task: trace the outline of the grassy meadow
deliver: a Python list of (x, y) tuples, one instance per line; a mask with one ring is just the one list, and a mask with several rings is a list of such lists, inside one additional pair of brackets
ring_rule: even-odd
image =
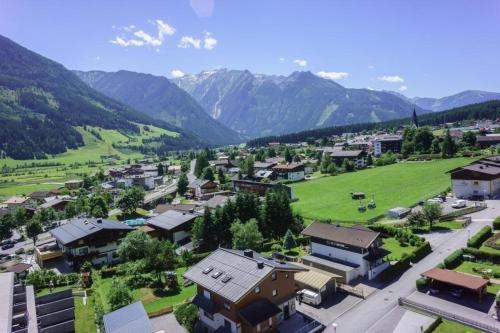
[[(468, 158), (455, 158), (451, 159), (437, 160), (423, 162), (407, 162), (342, 174), (337, 176), (331, 176), (290, 184), (298, 201), (293, 203), (294, 210), (299, 213), (309, 222), (316, 219), (329, 219), (342, 222), (365, 222), (370, 219), (386, 213), (389, 209), (399, 206), (407, 207), (439, 193), (450, 186), (450, 176), (446, 172), (457, 167), (470, 163), (475, 159)], [(358, 212), (359, 200), (352, 200), (350, 194), (352, 192), (364, 192), (367, 198), (361, 201), (366, 205), (373, 198), (377, 205), (376, 209), (368, 209), (364, 212)]]
[[(129, 159), (143, 158), (141, 153), (127, 149), (127, 145), (138, 145), (146, 138), (158, 137), (163, 134), (176, 136), (176, 133), (152, 126), (148, 126), (151, 131), (145, 131), (143, 125), (139, 125), (142, 133), (135, 135), (123, 134), (116, 130), (110, 130), (87, 126), (87, 131), (82, 127), (75, 128), (82, 134), (85, 145), (77, 149), (71, 149), (61, 154), (50, 156), (44, 160), (14, 160), (9, 158), (0, 160), (0, 168), (6, 166), (15, 170), (0, 174), (0, 200), (13, 195), (29, 194), (34, 191), (52, 189), (62, 186), (65, 181), (76, 178), (81, 178), (83, 174), (94, 172), (100, 167), (110, 166), (116, 164), (124, 164)], [(111, 155), (119, 156), (119, 160), (112, 162), (103, 160), (102, 157)], [(32, 163), (57, 163), (62, 164), (55, 166), (37, 166), (31, 167)], [(100, 139), (91, 133), (91, 129), (99, 133)], [(113, 148), (113, 143), (125, 147), (121, 149)]]

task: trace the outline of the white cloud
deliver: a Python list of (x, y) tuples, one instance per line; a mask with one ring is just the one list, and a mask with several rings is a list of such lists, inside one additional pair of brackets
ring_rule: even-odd
[(393, 75), (395, 76), (382, 76), (377, 78), (378, 80), (387, 82), (392, 83), (400, 83), (404, 82), (404, 79), (401, 77), (397, 75)]
[(196, 39), (190, 36), (183, 36), (180, 41), (178, 45), (179, 48), (187, 48), (194, 47), (195, 49), (199, 49), (201, 45), (201, 41), (200, 39)]
[(95, 59), (96, 61), (100, 61), (101, 60), (100, 56), (96, 56)]
[(182, 77), (186, 74), (185, 73), (178, 69), (175, 69), (171, 71), (171, 73), (172, 77), (177, 78)]
[(341, 80), (347, 78), (349, 75), (349, 73), (345, 72), (332, 72), (320, 71), (315, 74), (325, 79), (336, 80)]
[(171, 26), (167, 23), (159, 19), (157, 19), (156, 22), (157, 25), (159, 38), (163, 40), (164, 36), (166, 35), (170, 36), (176, 33), (176, 29)]
[(218, 42), (212, 35), (213, 34), (209, 32), (205, 32), (204, 41), (204, 48), (210, 50), (214, 49)]
[(134, 38), (127, 38), (124, 33), (121, 36), (117, 36), (112, 40), (109, 41), (113, 44), (118, 45), (123, 47), (134, 46), (140, 47), (141, 46), (151, 46), (156, 48), (162, 45), (164, 41), (166, 36), (170, 36), (174, 34), (176, 30), (171, 26), (167, 23), (159, 19), (158, 19), (152, 22), (156, 27), (157, 31), (157, 35), (152, 35), (142, 30), (137, 30), (137, 27), (135, 25), (131, 25), (123, 27), (112, 26), (112, 28), (117, 30), (124, 31), (128, 33), (133, 33)]
[(280, 63), (282, 63), (286, 60), (285, 59), (284, 57), (280, 57), (279, 60)]
[(375, 69), (375, 66), (374, 65), (370, 65), (367, 67), (371, 70)]
[(292, 61), (294, 62), (293, 63), (301, 67), (305, 67), (307, 65), (307, 61), (303, 59), (296, 59)]
[(403, 85), (399, 87), (398, 90), (402, 92), (406, 91), (407, 89), (408, 91), (408, 87), (405, 85)]

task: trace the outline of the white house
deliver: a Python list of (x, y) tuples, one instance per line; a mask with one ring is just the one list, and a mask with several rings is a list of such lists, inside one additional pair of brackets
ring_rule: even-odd
[(303, 263), (310, 266), (322, 269), (341, 276), (342, 282), (347, 283), (361, 276), (371, 279), (376, 276), (389, 266), (389, 263), (384, 261), (384, 257), (388, 252), (382, 248), (382, 241), (379, 233), (360, 225), (355, 225), (351, 227), (315, 222), (301, 232), (302, 234), (310, 237), (310, 241), (311, 255), (303, 257)]
[(279, 180), (299, 181), (305, 179), (305, 169), (303, 164), (293, 163), (288, 164), (278, 164), (271, 169), (276, 173), (278, 181)]
[(452, 192), (459, 198), (492, 198), (500, 195), (500, 156), (494, 156), (492, 157), (484, 158), (470, 165), (464, 166), (451, 171), (451, 178)]

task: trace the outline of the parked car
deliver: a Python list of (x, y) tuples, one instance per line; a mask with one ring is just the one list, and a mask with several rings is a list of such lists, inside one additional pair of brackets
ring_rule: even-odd
[(452, 289), (450, 292), (450, 293), (453, 297), (460, 298), (461, 298), (462, 294), (462, 289)]
[(319, 305), (321, 302), (321, 295), (312, 291), (307, 289), (304, 289), (299, 292), (298, 297), (299, 295), (299, 302), (303, 302), (307, 304), (314, 305)]
[(432, 288), (429, 288), (430, 293), (433, 294), (437, 294), (441, 291), (435, 287), (430, 287)]
[(457, 200), (450, 206), (453, 208), (462, 208), (466, 207), (466, 200)]
[(20, 255), (20, 254), (24, 254), (25, 253), (25, 249), (22, 247), (20, 248), (18, 248), (15, 252), (15, 254)]
[(9, 239), (5, 239), (4, 241), (3, 239), (0, 243), (0, 246), (3, 246), (11, 243), (11, 240)]
[(0, 253), (0, 259), (2, 259), (9, 256), (9, 254), (4, 253)]
[(435, 204), (435, 203), (439, 204), (443, 203), (442, 199), (438, 198), (431, 198), (433, 199), (428, 199), (427, 202), (429, 204)]
[(2, 250), (6, 250), (14, 247), (14, 244), (10, 243), (6, 244), (1, 247)]

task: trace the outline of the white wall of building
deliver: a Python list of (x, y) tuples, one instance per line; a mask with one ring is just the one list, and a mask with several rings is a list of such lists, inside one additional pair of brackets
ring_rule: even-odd
[(500, 180), (495, 180), (493, 183), (495, 184), (490, 184), (490, 181), (464, 180), (460, 180), (452, 179), (452, 191), (456, 197), (461, 198), (467, 198), (474, 195), (490, 195), (498, 193), (500, 189)]
[(368, 267), (368, 262), (364, 259), (362, 254), (349, 251), (313, 242), (311, 242), (311, 252), (326, 256), (335, 259), (359, 265), (357, 271), (359, 275), (363, 275), (367, 274), (369, 266)]

